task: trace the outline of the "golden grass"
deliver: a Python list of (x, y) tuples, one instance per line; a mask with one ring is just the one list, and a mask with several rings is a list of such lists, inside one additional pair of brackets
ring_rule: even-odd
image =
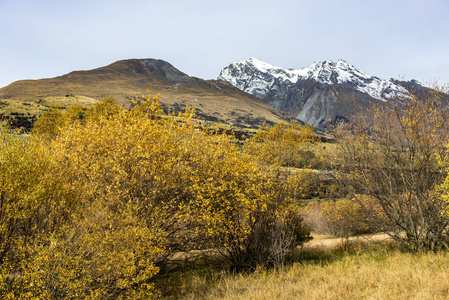
[(224, 272), (216, 274), (217, 280), (211, 280), (211, 275), (205, 276), (194, 275), (184, 285), (190, 285), (189, 292), (184, 294), (180, 299), (449, 299), (449, 257), (446, 253), (410, 254), (392, 250), (378, 249), (367, 251), (354, 251), (350, 254), (323, 256), (323, 260), (311, 260), (293, 264), (285, 268), (284, 272), (278, 269), (268, 270), (259, 270), (251, 274), (233, 275)]
[(5, 99), (0, 99), (0, 113), (7, 116), (13, 114), (13, 113), (32, 116), (39, 116), (49, 108), (54, 107), (67, 108), (68, 106), (76, 104), (81, 105), (91, 105), (99, 101), (92, 98), (76, 95), (67, 97), (40, 97), (32, 98), (27, 100)]

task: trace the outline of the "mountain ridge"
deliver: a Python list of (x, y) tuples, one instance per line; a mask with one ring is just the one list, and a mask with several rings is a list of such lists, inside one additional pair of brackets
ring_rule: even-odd
[(221, 70), (218, 79), (227, 81), (238, 88), (260, 98), (268, 104), (283, 111), (290, 113), (300, 120), (316, 127), (325, 127), (337, 120), (348, 119), (359, 110), (369, 108), (373, 102), (379, 104), (397, 101), (410, 97), (410, 86), (426, 89), (415, 80), (412, 85), (408, 82), (396, 81), (392, 79), (384, 79), (362, 72), (344, 60), (340, 59), (336, 62), (330, 61), (316, 61), (308, 67), (300, 69), (286, 69), (272, 65), (252, 57), (247, 60), (234, 62)]
[[(217, 121), (233, 126), (251, 128), (256, 127), (265, 122), (271, 124), (290, 121), (295, 119), (323, 129), (337, 120), (345, 120), (374, 103), (382, 104), (399, 99), (408, 98), (410, 90), (415, 90), (424, 95), (430, 91), (416, 81), (385, 80), (362, 72), (344, 60), (332, 61), (316, 61), (308, 67), (300, 69), (283, 69), (254, 58), (244, 61), (237, 61), (224, 68), (216, 80), (205, 80), (190, 76), (176, 68), (168, 62), (157, 59), (124, 59), (96, 69), (76, 71), (52, 78), (16, 81), (0, 89), (0, 116), (5, 116), (5, 111), (9, 111), (16, 119), (20, 117), (34, 119), (46, 109), (53, 105), (65, 107), (71, 103), (91, 103), (112, 95), (121, 105), (130, 106), (132, 99), (149, 89), (154, 93), (161, 93), (160, 101), (167, 111), (180, 112), (187, 106), (194, 107), (199, 117), (206, 121)], [(449, 103), (449, 95), (444, 95), (447, 103)]]
[(40, 100), (47, 97), (67, 97), (77, 95), (99, 100), (112, 95), (121, 105), (130, 106), (132, 99), (149, 89), (154, 94), (161, 93), (160, 101), (167, 111), (180, 112), (187, 106), (194, 107), (198, 116), (206, 121), (219, 121), (232, 126), (252, 128), (256, 127), (265, 122), (272, 124), (295, 119), (286, 113), (269, 106), (259, 99), (238, 89), (226, 82), (218, 80), (205, 80), (187, 75), (166, 61), (155, 59), (129, 59), (115, 62), (106, 66), (90, 70), (80, 71), (74, 71), (64, 75), (46, 79), (17, 81), (0, 89), (0, 99), (4, 105), (14, 101), (19, 102), (28, 101), (26, 108)]
[[(252, 73), (263, 73), (278, 79), (295, 83), (299, 80), (304, 80), (313, 79), (320, 83), (333, 84), (341, 84), (347, 86), (354, 87), (360, 91), (380, 100), (395, 97), (394, 93), (403, 94), (407, 93), (404, 88), (394, 83), (391, 79), (387, 80), (372, 76), (360, 71), (352, 65), (341, 59), (336, 62), (330, 61), (316, 61), (308, 67), (300, 69), (286, 69), (269, 64), (252, 57), (245, 61), (237, 61), (224, 68), (220, 73), (218, 78), (232, 83), (235, 86), (242, 88), (242, 84), (236, 81), (235, 75), (247, 72), (247, 68), (251, 69)], [(233, 74), (230, 77), (230, 68)]]

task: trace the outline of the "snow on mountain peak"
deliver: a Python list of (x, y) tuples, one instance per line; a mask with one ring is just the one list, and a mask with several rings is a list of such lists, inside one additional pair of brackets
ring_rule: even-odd
[(316, 61), (308, 67), (301, 69), (286, 69), (272, 65), (252, 57), (245, 61), (237, 61), (222, 70), (218, 78), (229, 82), (238, 88), (259, 97), (263, 97), (267, 92), (271, 90), (276, 83), (283, 82), (289, 84), (293, 84), (300, 80), (304, 80), (313, 79), (318, 82), (328, 84), (339, 84), (350, 87), (367, 94), (376, 99), (384, 100), (400, 95), (406, 95), (407, 91), (402, 87), (394, 83), (390, 80), (385, 80), (372, 76), (360, 71), (346, 61), (341, 59), (336, 62), (330, 61)]
[(301, 70), (290, 70), (278, 67), (267, 63), (252, 57), (245, 61), (237, 61), (231, 64), (220, 72), (218, 79), (227, 81), (238, 88), (258, 97), (263, 97), (271, 86), (273, 85), (275, 81), (294, 83), (298, 81), (302, 77), (308, 75)]

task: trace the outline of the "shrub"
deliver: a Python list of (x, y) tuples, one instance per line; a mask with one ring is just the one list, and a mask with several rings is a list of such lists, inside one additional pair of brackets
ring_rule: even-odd
[[(69, 126), (54, 143), (67, 158), (76, 178), (86, 185), (82, 190), (89, 191), (88, 197), (95, 199), (102, 198), (114, 208), (122, 203), (128, 203), (135, 208), (136, 217), (149, 227), (159, 230), (158, 238), (162, 240), (160, 255), (152, 261), (161, 268), (176, 252), (209, 249), (218, 250), (238, 268), (254, 267), (258, 263), (271, 263), (265, 254), (258, 253), (252, 247), (257, 237), (266, 243), (260, 232), (261, 228), (267, 228), (263, 233), (268, 234), (280, 215), (291, 215), (283, 218), (284, 226), (291, 232), (298, 232), (301, 219), (292, 217), (293, 209), (290, 205), (300, 197), (304, 176), (289, 177), (276, 167), (260, 164), (251, 154), (241, 151), (231, 137), (206, 130), (198, 130), (192, 111), (187, 108), (186, 113), (174, 118), (164, 116), (157, 99), (148, 99), (130, 110), (121, 109), (118, 113), (88, 120), (85, 125), (78, 123)], [(306, 235), (302, 236), (296, 234), (289, 250), (304, 240)], [(248, 259), (259, 255), (265, 259)]]
[(245, 146), (245, 150), (253, 155), (266, 164), (271, 164), (278, 163), (282, 166), (297, 167), (304, 167), (309, 166), (316, 157), (314, 153), (308, 148), (309, 144), (319, 141), (311, 126), (295, 124), (296, 123), (287, 124), (281, 123), (270, 128), (266, 126), (259, 129), (258, 131)]
[[(39, 141), (33, 138), (27, 139), (21, 136), (9, 135), (2, 131), (0, 149), (0, 293), (6, 297), (19, 298), (27, 297), (27, 288), (17, 288), (23, 287), (27, 273), (34, 260), (41, 253), (35, 249), (50, 247), (51, 237), (58, 234), (59, 230), (68, 222), (71, 213), (77, 202), (76, 188), (64, 181), (68, 174), (66, 169), (60, 169), (56, 162), (58, 156)], [(27, 284), (33, 284), (32, 280)]]
[[(369, 195), (379, 204), (388, 220), (386, 231), (406, 248), (419, 251), (426, 250), (435, 250), (445, 247), (449, 218), (443, 214), (447, 205), (441, 198), (435, 187), (442, 182), (444, 175), (443, 167), (438, 164), (438, 157), (443, 157), (446, 152), (446, 144), (449, 137), (449, 110), (442, 104), (439, 92), (430, 90), (427, 94), (412, 95), (405, 99), (398, 99), (395, 106), (385, 105), (373, 108), (368, 116), (355, 118), (348, 124), (342, 124), (337, 133), (339, 140), (339, 160), (341, 184), (345, 185), (352, 193)], [(391, 224), (395, 225), (392, 231)]]
[(328, 234), (346, 239), (352, 236), (375, 233), (379, 232), (385, 228), (388, 221), (381, 208), (373, 198), (365, 196), (356, 195), (356, 198), (348, 198), (310, 203), (302, 209), (302, 213), (306, 222), (314, 230), (319, 233)]
[[(155, 292), (151, 282), (156, 273), (165, 271), (168, 262), (178, 253), (196, 250), (212, 250), (223, 254), (230, 262), (234, 270), (253, 268), (258, 264), (272, 265), (281, 262), (288, 252), (308, 238), (308, 233), (295, 211), (305, 184), (304, 175), (290, 176), (275, 165), (261, 164), (252, 154), (242, 151), (231, 137), (199, 128), (190, 109), (176, 117), (163, 115), (157, 98), (149, 98), (130, 109), (121, 108), (109, 98), (89, 108), (76, 107), (65, 112), (48, 113), (34, 131), (31, 139), (3, 144), (0, 153), (1, 180), (0, 184), (2, 199), (11, 205), (2, 216), (10, 216), (1, 220), (3, 258), (0, 287), (6, 296), (20, 298), (62, 298), (149, 297)], [(7, 225), (12, 222), (18, 225), (11, 231)]]

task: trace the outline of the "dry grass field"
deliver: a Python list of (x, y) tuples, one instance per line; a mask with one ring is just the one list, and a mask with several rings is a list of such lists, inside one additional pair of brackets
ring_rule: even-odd
[[(445, 253), (438, 253), (414, 254), (406, 253), (383, 246), (364, 245), (359, 243), (354, 244), (349, 251), (343, 251), (338, 246), (334, 248), (325, 243), (321, 245), (322, 249), (315, 242), (313, 249), (305, 249), (302, 253), (302, 261), (294, 263), (283, 268), (268, 270), (260, 269), (253, 273), (233, 275), (223, 272), (204, 272), (200, 274), (182, 274), (180, 290), (182, 294), (173, 297), (184, 299), (294, 299), (449, 299), (449, 256)], [(330, 244), (337, 242), (334, 238)]]

